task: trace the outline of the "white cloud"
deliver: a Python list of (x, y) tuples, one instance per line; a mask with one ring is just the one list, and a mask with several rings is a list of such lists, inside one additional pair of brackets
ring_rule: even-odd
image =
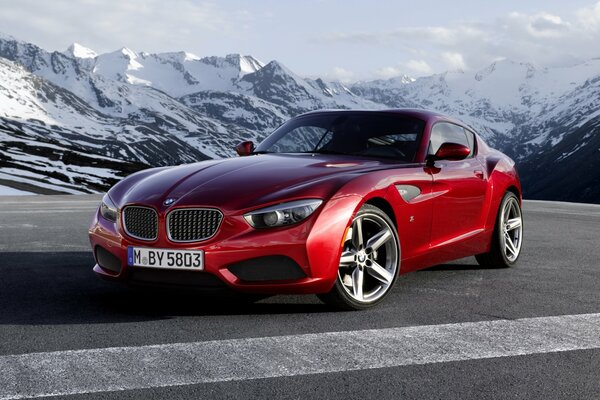
[(589, 31), (596, 31), (600, 29), (600, 2), (597, 2), (594, 6), (590, 7), (583, 8), (577, 11), (576, 14), (579, 22), (583, 28)]
[(449, 70), (466, 70), (467, 68), (463, 57), (461, 53), (455, 52), (441, 52), (441, 58), (447, 66)]
[(446, 27), (438, 26), (427, 26), (425, 27), (410, 27), (400, 28), (390, 32), (358, 33), (343, 33), (339, 32), (324, 34), (323, 39), (331, 41), (339, 41), (357, 44), (381, 44), (385, 45), (390, 44), (413, 40), (426, 41), (441, 45), (454, 45), (459, 43), (464, 37), (475, 37), (480, 34), (479, 29), (473, 26)]
[(412, 59), (407, 62), (402, 63), (397, 66), (388, 66), (374, 70), (373, 75), (378, 78), (387, 79), (396, 77), (407, 76), (412, 77), (429, 75), (433, 73), (433, 69), (431, 67), (426, 61)]
[(411, 59), (405, 64), (408, 69), (409, 70), (413, 73), (417, 75), (428, 75), (432, 73), (433, 73), (433, 68), (424, 60), (417, 60)]
[(504, 19), (505, 26), (510, 28), (510, 34), (516, 37), (519, 35), (529, 35), (533, 38), (559, 38), (569, 34), (571, 30), (571, 24), (565, 21), (559, 16), (543, 12), (529, 15), (516, 12), (512, 12), (508, 17)]
[(375, 76), (379, 78), (387, 79), (403, 75), (404, 73), (402, 69), (403, 68), (398, 67), (388, 66), (389, 67), (384, 67), (376, 70), (375, 72)]
[(327, 78), (345, 83), (352, 81), (355, 77), (355, 75), (352, 71), (345, 69), (341, 67), (334, 67), (326, 76)]
[(208, 33), (217, 33), (227, 36), (242, 36), (252, 17), (250, 12), (241, 10), (234, 14), (224, 13), (212, 2), (188, 0), (129, 0), (125, 1), (89, 0), (75, 3), (70, 0), (58, 0), (48, 1), (26, 0), (12, 1), (0, 0), (0, 29), (18, 38), (39, 44), (50, 49), (62, 50), (72, 41), (88, 43), (100, 52), (114, 50), (125, 45), (136, 50), (152, 51), (177, 50), (187, 47), (194, 43), (202, 45)]
[[(398, 62), (401, 67), (387, 67), (374, 71), (377, 76), (399, 74), (401, 69), (416, 75), (420, 75), (452, 69), (480, 69), (499, 59), (509, 59), (528, 62), (543, 66), (564, 65), (583, 61), (600, 56), (600, 0), (595, 5), (562, 15), (541, 11), (530, 13), (512, 12), (487, 23), (477, 23), (467, 22), (445, 26), (425, 26), (405, 27), (389, 31), (353, 33), (339, 33), (326, 35), (327, 40), (359, 45), (379, 46), (382, 51), (402, 51), (406, 60)], [(405, 52), (407, 48), (420, 50), (418, 61), (412, 58), (414, 53)]]
[(543, 13), (534, 17), (530, 24), (530, 30), (534, 36), (543, 37), (558, 37), (565, 33), (569, 28), (569, 24), (565, 23), (561, 18), (561, 17), (545, 13)]

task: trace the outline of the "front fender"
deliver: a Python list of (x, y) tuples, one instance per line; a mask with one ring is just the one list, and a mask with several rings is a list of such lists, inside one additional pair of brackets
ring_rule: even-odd
[(363, 197), (356, 195), (346, 195), (348, 196), (336, 197), (328, 201), (319, 215), (312, 228), (307, 241), (307, 253), (312, 277), (322, 278), (330, 282), (328, 290), (333, 286), (337, 277), (337, 272), (344, 238), (347, 229), (356, 211), (363, 204)]
[(500, 205), (504, 195), (510, 188), (516, 189), (520, 204), (522, 202), (521, 187), (517, 172), (513, 161), (507, 158), (502, 158), (493, 165), (493, 168), (489, 174), (489, 186), (488, 196), (485, 203), (488, 205), (487, 216), (485, 223), (485, 230), (491, 235), (495, 226), (497, 216)]

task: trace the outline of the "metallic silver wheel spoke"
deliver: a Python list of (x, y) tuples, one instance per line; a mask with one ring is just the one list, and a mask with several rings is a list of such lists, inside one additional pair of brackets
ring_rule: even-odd
[(392, 238), (392, 234), (390, 230), (388, 229), (384, 229), (378, 233), (377, 234), (372, 236), (367, 242), (367, 243), (366, 247), (375, 250), (379, 249), (386, 242)]
[(349, 265), (355, 264), (355, 253), (352, 251), (347, 251), (343, 252), (341, 257), (340, 260), (340, 265), (348, 266)]
[(354, 297), (358, 300), (362, 301), (364, 296), (363, 295), (364, 273), (362, 268), (356, 267), (352, 275), (352, 289)]
[(361, 303), (370, 303), (376, 301), (385, 295), (391, 286), (397, 273), (400, 256), (400, 249), (393, 228), (386, 220), (376, 213), (363, 213), (354, 219), (345, 238), (344, 249), (340, 257), (338, 279), (345, 293), (354, 300)]
[(508, 234), (505, 234), (505, 241), (506, 249), (516, 256), (518, 253), (516, 249), (512, 240)]
[(511, 212), (512, 206), (512, 204), (511, 203), (507, 203), (507, 204), (504, 211), (503, 220), (506, 221), (508, 220)]
[(363, 240), (362, 219), (358, 218), (354, 223), (353, 232), (353, 240), (354, 244), (357, 249), (363, 246), (364, 242)]
[(367, 273), (371, 276), (385, 284), (391, 284), (393, 277), (391, 273), (381, 266), (375, 262), (371, 262), (373, 263), (367, 267)]
[(513, 218), (506, 221), (506, 229), (507, 231), (511, 231), (516, 229), (520, 227), (522, 222), (521, 223), (521, 218)]

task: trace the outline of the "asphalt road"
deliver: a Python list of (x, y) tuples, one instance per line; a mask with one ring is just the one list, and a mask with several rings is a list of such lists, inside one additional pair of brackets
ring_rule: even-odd
[(377, 308), (362, 312), (337, 312), (320, 303), (314, 296), (276, 296), (251, 305), (222, 302), (211, 297), (139, 292), (98, 280), (91, 272), (93, 261), (85, 233), (99, 196), (29, 196), (0, 198), (0, 399), (67, 393), (72, 397), (115, 398), (406, 398), (483, 399), (487, 398), (600, 399), (600, 206), (543, 202), (524, 202), (525, 244), (518, 267), (507, 269), (480, 269), (472, 257), (400, 277), (391, 295)]

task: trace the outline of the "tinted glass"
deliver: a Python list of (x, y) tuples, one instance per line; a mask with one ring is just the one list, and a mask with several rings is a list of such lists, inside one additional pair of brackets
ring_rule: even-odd
[(328, 153), (380, 158), (386, 158), (410, 162), (414, 160), (422, 135), (424, 127), (424, 121), (418, 119), (389, 115), (369, 113), (354, 113), (344, 112), (311, 115), (292, 119), (279, 128), (257, 147), (256, 152), (295, 153)]
[(322, 139), (325, 141), (331, 136), (331, 132), (325, 127), (305, 125), (307, 126), (302, 125), (292, 129), (271, 146), (270, 151), (282, 153), (291, 152), (308, 152), (316, 147)]
[(473, 151), (472, 145), (469, 144), (464, 128), (454, 124), (441, 122), (434, 125), (431, 133), (429, 149), (429, 154), (434, 155), (442, 144), (447, 142), (461, 144), (468, 147)]

